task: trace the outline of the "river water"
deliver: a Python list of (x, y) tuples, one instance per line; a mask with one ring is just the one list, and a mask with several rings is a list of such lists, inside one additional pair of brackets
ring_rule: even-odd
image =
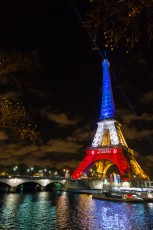
[(7, 230), (55, 230), (103, 230), (153, 230), (153, 203), (126, 203), (106, 201), (102, 200), (92, 199), (91, 195), (70, 193), (65, 192), (51, 191), (53, 192), (19, 193), (0, 193), (0, 230), (4, 229)]

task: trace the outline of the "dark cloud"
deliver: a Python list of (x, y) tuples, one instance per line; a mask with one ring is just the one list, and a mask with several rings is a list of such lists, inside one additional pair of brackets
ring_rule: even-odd
[(63, 139), (59, 138), (60, 139), (51, 139), (47, 144), (47, 145), (41, 147), (41, 151), (44, 152), (48, 151), (51, 152), (55, 152), (66, 153), (68, 154), (74, 152), (78, 152), (78, 150), (82, 148), (82, 145), (79, 144), (68, 140), (67, 139)]
[[(150, 102), (152, 106), (153, 102), (153, 90), (152, 90), (148, 92), (143, 95), (139, 100), (140, 103), (149, 104)], [(153, 116), (153, 115), (152, 114), (152, 116)]]
[(67, 114), (61, 113), (62, 114), (52, 113), (48, 113), (47, 116), (50, 121), (54, 121), (56, 123), (60, 126), (66, 126), (73, 125), (73, 126), (77, 124), (78, 123), (78, 119), (74, 119), (74, 120), (68, 118)]
[(134, 65), (138, 65), (142, 67), (141, 68), (147, 67), (147, 61), (142, 52), (139, 52), (134, 55), (131, 55), (133, 56), (129, 59), (131, 60), (129, 61), (132, 66)]
[[(152, 124), (153, 119), (153, 115), (149, 113), (143, 113), (143, 111), (142, 110), (142, 114), (139, 115), (130, 111), (126, 109), (118, 110), (117, 111), (117, 112), (122, 122), (124, 128), (125, 126), (127, 133), (128, 131), (128, 127), (130, 130), (130, 134), (132, 134), (133, 132), (132, 138), (137, 138), (139, 135), (142, 136), (142, 133), (148, 132), (148, 134), (152, 134), (152, 126), (149, 126), (150, 125)], [(148, 123), (148, 129), (146, 129), (143, 127), (143, 122)], [(140, 127), (144, 129), (140, 131)], [(137, 136), (136, 133), (136, 132), (138, 132)]]

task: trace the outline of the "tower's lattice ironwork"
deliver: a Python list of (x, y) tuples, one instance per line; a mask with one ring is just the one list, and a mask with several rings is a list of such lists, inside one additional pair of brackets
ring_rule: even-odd
[[(115, 115), (115, 109), (112, 90), (111, 83), (109, 68), (110, 64), (106, 58), (102, 63), (103, 69), (103, 74), (102, 95), (102, 99), (100, 117), (100, 121), (97, 123), (98, 127), (91, 146), (86, 151), (86, 156), (72, 175), (72, 179), (77, 179), (81, 177), (85, 170), (97, 162), (109, 161), (113, 164), (107, 164), (107, 170), (109, 165), (115, 164), (118, 168), (119, 172), (122, 178), (128, 178), (130, 179), (135, 176), (144, 179), (148, 179), (148, 177), (137, 162), (134, 157), (134, 151), (128, 147), (121, 130), (121, 124), (114, 119)], [(106, 173), (106, 169), (103, 164), (102, 168), (104, 172), (103, 175), (107, 174)]]

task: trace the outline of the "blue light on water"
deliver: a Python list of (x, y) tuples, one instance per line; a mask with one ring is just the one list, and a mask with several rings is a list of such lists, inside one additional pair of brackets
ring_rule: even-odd
[(25, 230), (77, 230), (77, 229), (82, 230), (88, 229), (89, 230), (149, 230), (153, 229), (153, 207), (151, 203), (137, 203), (137, 204), (125, 202), (115, 202), (93, 199), (90, 195), (65, 192), (65, 195), (61, 190), (60, 194), (55, 191), (46, 192), (18, 193), (14, 194), (5, 193), (7, 194), (0, 193), (0, 229)]
[(113, 118), (115, 114), (115, 108), (114, 103), (112, 90), (111, 83), (109, 68), (110, 64), (108, 60), (106, 59), (102, 62), (103, 70), (103, 77), (102, 94), (102, 100), (101, 107), (100, 120), (106, 119), (109, 118)]

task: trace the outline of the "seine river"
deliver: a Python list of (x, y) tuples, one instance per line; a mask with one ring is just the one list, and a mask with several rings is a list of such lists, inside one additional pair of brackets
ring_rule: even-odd
[(126, 203), (114, 202), (92, 199), (91, 195), (69, 193), (65, 192), (58, 192), (55, 191), (51, 192), (23, 193), (0, 193), (0, 230), (4, 229), (7, 230), (68, 230), (131, 230), (153, 230), (153, 203), (134, 203)]

